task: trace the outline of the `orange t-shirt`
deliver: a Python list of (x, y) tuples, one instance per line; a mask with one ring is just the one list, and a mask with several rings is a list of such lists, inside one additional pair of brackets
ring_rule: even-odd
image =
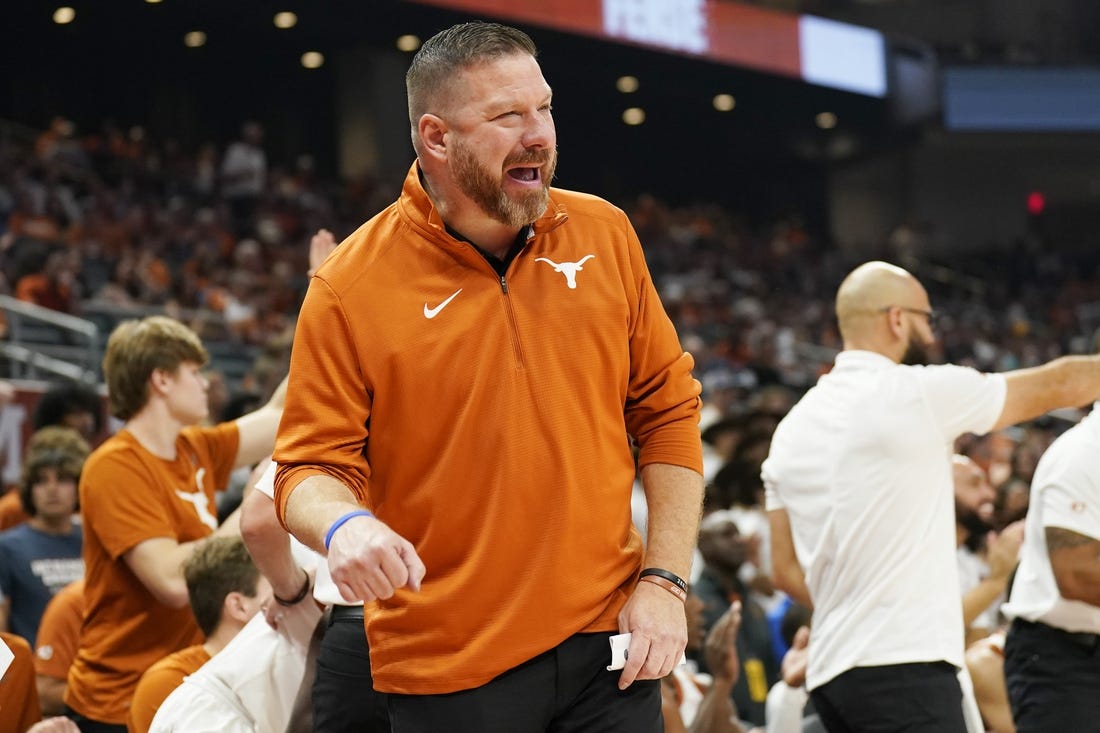
[(134, 692), (127, 721), (128, 733), (147, 733), (158, 709), (172, 692), (183, 683), (184, 678), (194, 673), (212, 657), (201, 644), (183, 649), (158, 661), (143, 674)]
[(22, 733), (41, 719), (41, 715), (35, 677), (33, 657), (29, 644), (21, 637), (5, 632), (0, 632), (0, 640), (9, 647), (14, 654), (14, 660), (0, 681), (0, 733)]
[(224, 423), (211, 428), (187, 427), (177, 439), (175, 460), (163, 460), (151, 454), (125, 428), (107, 440), (90, 455), (84, 467), (79, 486), (81, 509), (84, 518), (85, 612), (79, 648), (69, 674), (65, 704), (91, 720), (120, 725), (125, 723), (132, 693), (145, 669), (166, 655), (203, 641), (190, 607), (171, 608), (160, 603), (132, 571), (122, 556), (143, 541), (155, 538), (170, 538), (182, 544), (209, 536), (216, 527), (215, 489), (225, 487), (239, 448), (236, 423)]
[(25, 513), (22, 505), (18, 490), (13, 489), (0, 496), (0, 532), (20, 524), (30, 517)]
[(67, 585), (55, 594), (48, 604), (42, 616), (36, 641), (35, 658), (35, 667), (37, 674), (63, 680), (67, 679), (70, 667), (75, 657), (79, 640), (84, 608), (84, 580), (80, 579)]

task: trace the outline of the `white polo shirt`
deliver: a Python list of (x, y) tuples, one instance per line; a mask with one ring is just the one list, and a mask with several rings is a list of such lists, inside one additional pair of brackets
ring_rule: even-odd
[(1038, 464), (1033, 478), (1020, 562), (1008, 603), (1001, 608), (1007, 617), (1036, 621), (1071, 632), (1100, 633), (1100, 608), (1080, 601), (1066, 600), (1060, 595), (1048, 556), (1045, 532), (1046, 527), (1059, 527), (1100, 540), (1100, 418), (1096, 404), (1092, 412), (1077, 425), (1065, 432), (1046, 450)]
[(960, 668), (963, 664), (964, 636), (957, 564), (951, 458), (954, 440), (964, 432), (985, 433), (993, 427), (1003, 410), (1006, 388), (1003, 376), (951, 365), (904, 367), (874, 352), (852, 350), (839, 353), (834, 367), (799, 402), (777, 428), (763, 471), (767, 510), (787, 509), (795, 548), (814, 604), (807, 686), (811, 691), (853, 667), (945, 660)]

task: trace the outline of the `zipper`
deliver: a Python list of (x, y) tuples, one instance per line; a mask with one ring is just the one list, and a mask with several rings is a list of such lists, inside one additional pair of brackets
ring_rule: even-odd
[(501, 289), (509, 324), (509, 333), (513, 348), (517, 369), (524, 369), (524, 358), (518, 328), (512, 303), (509, 292), (505, 275), (500, 275), (500, 281)]

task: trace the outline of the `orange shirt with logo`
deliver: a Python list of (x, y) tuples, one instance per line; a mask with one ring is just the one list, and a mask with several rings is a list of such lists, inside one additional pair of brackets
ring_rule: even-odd
[(41, 719), (41, 715), (36, 683), (32, 651), (27, 641), (19, 636), (5, 632), (0, 632), (0, 640), (15, 654), (10, 666), (0, 680), (0, 733), (22, 733)]
[(216, 526), (215, 489), (225, 487), (239, 448), (236, 423), (225, 423), (211, 428), (187, 427), (177, 439), (175, 460), (163, 460), (151, 454), (125, 429), (108, 439), (89, 456), (82, 473), (79, 490), (84, 524), (85, 597), (86, 609), (78, 652), (69, 674), (65, 702), (73, 710), (93, 720), (124, 725), (133, 691), (145, 670), (162, 657), (203, 640), (189, 606), (171, 608), (159, 602), (127, 565), (122, 556), (144, 540), (167, 537), (184, 544), (210, 535)]
[(375, 684), (379, 691), (433, 695), (475, 687), (579, 633), (617, 631), (617, 615), (633, 589), (642, 559), (642, 542), (631, 521), (630, 498), (635, 471), (629, 436), (639, 444), (641, 465), (664, 463), (702, 471), (698, 416), (700, 387), (654, 286), (635, 232), (623, 211), (593, 196), (552, 188), (549, 205), (502, 278), (473, 246), (450, 235), (423, 188), (414, 163), (399, 200), (357, 230), (333, 252), (311, 282), (296, 330), (287, 400), (275, 453), (277, 510), (285, 520), (286, 499), (304, 477), (323, 473), (343, 482), (390, 527), (414, 544), (428, 571), (419, 594), (403, 589), (379, 604), (367, 622)]
[(35, 658), (35, 666), (37, 674), (63, 680), (67, 679), (69, 670), (76, 654), (83, 619), (84, 599), (84, 580), (78, 580), (67, 585), (51, 598), (44, 612), (36, 641)]

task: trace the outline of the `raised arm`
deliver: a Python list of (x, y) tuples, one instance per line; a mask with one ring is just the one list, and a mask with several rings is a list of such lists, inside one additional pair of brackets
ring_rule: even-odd
[(253, 466), (272, 452), (278, 427), (281, 419), (286, 396), (287, 378), (283, 378), (266, 404), (258, 409), (239, 418), (236, 422), (239, 433), (239, 443), (237, 455), (234, 462), (234, 467)]
[(1005, 403), (993, 431), (1035, 418), (1055, 409), (1081, 406), (1100, 399), (1100, 355), (1063, 357), (1037, 367), (1005, 372), (1006, 388)]

